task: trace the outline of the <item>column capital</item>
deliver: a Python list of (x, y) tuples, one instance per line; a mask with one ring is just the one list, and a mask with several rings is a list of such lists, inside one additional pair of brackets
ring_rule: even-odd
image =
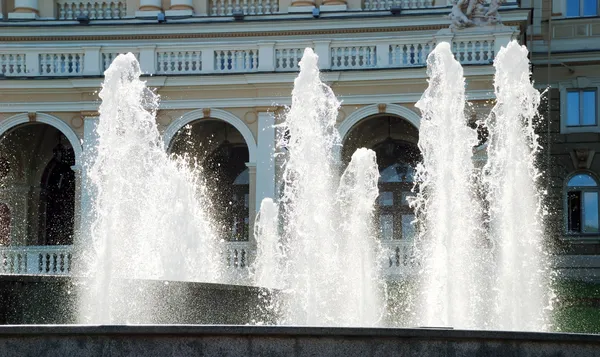
[(70, 167), (72, 171), (73, 171), (77, 174), (80, 174), (82, 170), (82, 166), (79, 164), (75, 164), (77, 165), (74, 165)]
[(250, 173), (256, 172), (256, 163), (254, 162), (247, 162), (249, 163), (245, 163), (246, 167), (248, 168)]

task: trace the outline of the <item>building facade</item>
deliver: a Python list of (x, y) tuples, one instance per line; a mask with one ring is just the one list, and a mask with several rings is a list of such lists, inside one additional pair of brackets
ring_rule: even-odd
[(530, 47), (534, 81), (543, 90), (550, 85), (540, 131), (547, 168), (551, 222), (549, 234), (564, 267), (578, 267), (576, 276), (590, 276), (600, 250), (598, 224), (598, 190), (600, 161), (594, 159), (598, 141), (598, 89), (600, 85), (597, 40), (600, 30), (597, 0), (523, 0), (516, 2), (445, 0), (185, 0), (69, 1), (5, 0), (1, 3), (0, 42), (0, 239), (3, 274), (70, 274), (73, 245), (80, 240), (92, 199), (82, 177), (86, 155), (94, 150), (100, 90), (104, 72), (119, 53), (132, 52), (138, 59), (148, 85), (162, 97), (156, 120), (168, 151), (193, 153), (208, 169), (209, 180), (225, 183), (213, 199), (219, 210), (231, 269), (246, 270), (254, 255), (253, 220), (263, 198), (276, 196), (280, 163), (274, 158), (276, 135), (274, 125), (291, 102), (290, 95), (304, 48), (311, 47), (318, 55), (323, 80), (330, 85), (342, 103), (337, 126), (343, 141), (342, 159), (345, 163), (358, 146), (376, 150), (381, 173), (378, 217), (382, 242), (389, 252), (389, 261), (384, 264), (389, 275), (398, 277), (410, 271), (412, 213), (405, 202), (412, 186), (412, 166), (418, 158), (419, 112), (414, 106), (427, 86), (426, 57), (439, 41), (451, 42), (454, 54), (464, 67), (467, 96), (474, 121), (489, 113), (493, 96), (494, 55), (513, 38)]

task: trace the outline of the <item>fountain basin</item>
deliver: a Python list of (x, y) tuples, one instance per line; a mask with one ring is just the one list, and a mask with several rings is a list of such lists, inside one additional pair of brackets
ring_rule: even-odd
[(600, 335), (516, 332), (425, 329), (332, 328), (267, 326), (206, 326), (182, 325), (93, 326), (75, 325), (47, 326), (0, 326), (0, 353), (4, 356), (39, 355), (67, 355), (88, 356), (111, 355), (146, 356), (187, 356), (192, 355), (215, 356), (414, 356), (484, 356), (488, 357), (497, 356), (596, 356), (600, 346)]
[[(121, 280), (119, 284), (124, 284), (129, 290), (138, 290), (140, 298), (151, 297), (157, 304), (150, 307), (142, 301), (121, 299), (118, 303), (124, 306), (120, 311), (127, 311), (122, 316), (115, 316), (116, 323), (175, 324), (248, 324), (258, 317), (257, 307), (263, 299), (270, 297), (270, 292), (262, 288), (236, 285), (172, 281), (146, 280)], [(0, 324), (9, 325), (32, 324), (72, 324), (78, 321), (77, 311), (82, 306), (78, 304), (78, 295), (84, 291), (91, 281), (83, 278), (59, 276), (3, 275), (0, 278)], [(262, 321), (269, 321), (269, 317), (263, 314), (259, 316)]]

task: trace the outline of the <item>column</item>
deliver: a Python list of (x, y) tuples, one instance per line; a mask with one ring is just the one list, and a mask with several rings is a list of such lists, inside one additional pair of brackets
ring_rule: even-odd
[(254, 224), (256, 216), (258, 211), (255, 205), (251, 203), (256, 202), (256, 163), (246, 163), (249, 173), (249, 196), (248, 200), (249, 208), (248, 206), (249, 214), (249, 241), (251, 244), (255, 244), (254, 233)]
[(161, 0), (140, 0), (139, 10), (135, 14), (136, 17), (156, 17), (160, 13), (162, 13), (162, 5)]
[(258, 44), (259, 48), (259, 61), (258, 70), (260, 71), (271, 72), (275, 70), (275, 48), (274, 50), (275, 42), (265, 42), (263, 43), (261, 42)]
[(77, 237), (79, 244), (85, 245), (90, 238), (89, 234), (93, 215), (93, 208), (92, 204), (95, 193), (89, 179), (86, 174), (86, 170), (90, 167), (96, 154), (98, 139), (96, 128), (99, 120), (97, 113), (81, 113), (84, 117), (83, 159), (80, 189), (80, 214), (79, 233)]
[(28, 20), (37, 19), (39, 11), (38, 4), (38, 0), (15, 0), (14, 11), (8, 14), (8, 19), (19, 19)]
[(192, 16), (194, 12), (193, 0), (171, 0), (171, 5), (169, 10), (165, 11), (165, 16)]
[(81, 234), (81, 205), (82, 173), (82, 167), (79, 163), (70, 167), (75, 172), (75, 196), (74, 201), (74, 234), (73, 245), (76, 245), (79, 238)]
[(256, 163), (256, 193), (255, 208), (258, 213), (261, 203), (264, 198), (271, 198), (275, 199), (275, 172), (274, 168), (275, 164), (274, 159), (275, 137), (275, 121), (274, 114), (269, 112), (258, 112), (258, 133)]
[(314, 45), (315, 53), (319, 56), (318, 61), (318, 66), (320, 70), (325, 70), (330, 68), (331, 55), (330, 48), (330, 41), (326, 40), (324, 41), (313, 41)]

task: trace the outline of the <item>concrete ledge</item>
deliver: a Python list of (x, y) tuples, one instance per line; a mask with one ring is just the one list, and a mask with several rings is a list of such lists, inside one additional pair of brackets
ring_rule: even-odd
[(216, 356), (418, 356), (424, 357), (433, 356), (535, 356), (539, 357), (562, 356), (597, 356), (600, 349), (600, 336), (581, 334), (535, 333), (428, 329), (330, 328), (307, 327), (162, 325), (124, 326), (111, 326), (45, 325), (41, 326), (0, 326), (0, 354), (4, 356), (39, 355), (41, 350), (46, 355), (70, 355), (85, 356), (112, 355), (145, 356), (186, 356), (193, 355)]

